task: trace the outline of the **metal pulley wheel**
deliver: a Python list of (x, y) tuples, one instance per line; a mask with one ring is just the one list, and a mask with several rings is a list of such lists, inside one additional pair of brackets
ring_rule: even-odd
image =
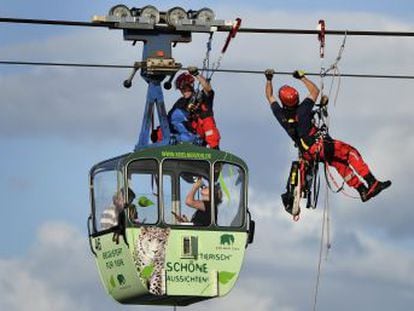
[(112, 7), (107, 15), (122, 18), (130, 17), (131, 15), (131, 13), (128, 7), (124, 5), (117, 5), (113, 7)]
[(156, 24), (159, 23), (160, 19), (160, 14), (159, 10), (156, 7), (149, 5), (144, 7), (141, 10), (141, 17), (147, 18), (152, 24)]
[(203, 23), (204, 23), (208, 24), (213, 22), (215, 19), (215, 14), (211, 9), (207, 8), (201, 8), (197, 13), (197, 20)]
[(166, 17), (166, 20), (169, 25), (172, 26), (177, 26), (183, 19), (187, 18), (187, 13), (183, 8), (179, 7), (175, 7), (168, 10)]

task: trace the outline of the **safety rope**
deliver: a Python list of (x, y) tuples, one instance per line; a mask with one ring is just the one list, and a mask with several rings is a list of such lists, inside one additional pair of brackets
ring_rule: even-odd
[[(204, 76), (205, 72), (207, 73), (210, 72), (210, 54), (212, 49), (212, 45), (214, 33), (214, 31), (210, 32), (208, 40), (206, 44), (206, 51), (205, 56), (203, 60), (203, 66), (200, 73)], [(192, 100), (194, 101), (194, 102), (198, 100), (200, 94), (201, 84), (199, 81), (196, 88), (195, 87), (195, 92)], [(209, 83), (210, 81), (208, 75), (207, 75), (206, 79)]]
[[(213, 39), (214, 31), (210, 32), (209, 38), (206, 44), (206, 51), (205, 56), (203, 60), (203, 66), (201, 70), (201, 74), (204, 75), (205, 71), (207, 74), (206, 79), (209, 84), (214, 74), (221, 66), (221, 62), (228, 47), (230, 43), (231, 39), (235, 38), (236, 35), (241, 25), (241, 19), (237, 18), (234, 23), (227, 37), (224, 45), (221, 51), (221, 53), (216, 62), (214, 62), (210, 69), (210, 56), (212, 49), (212, 43)], [(199, 81), (198, 83), (191, 101), (195, 103), (199, 102), (201, 91), (201, 84)]]
[[(209, 38), (206, 44), (206, 51), (205, 56), (203, 60), (203, 66), (201, 70), (201, 74), (204, 75), (205, 72), (210, 73), (206, 75), (207, 82), (210, 82), (215, 72), (219, 70), (221, 63), (225, 53), (226, 52), (231, 40), (235, 37), (241, 25), (241, 19), (237, 18), (233, 24), (232, 28), (229, 33), (227, 37), (224, 45), (221, 51), (221, 53), (217, 60), (210, 66), (210, 55), (212, 50), (212, 46), (214, 31), (210, 32)], [(193, 99), (195, 101), (197, 101), (200, 95), (200, 90), (201, 86), (200, 82), (198, 82)]]
[(202, 75), (204, 75), (204, 72), (210, 69), (210, 54), (211, 54), (213, 38), (214, 32), (210, 32), (209, 38), (206, 44), (206, 52), (205, 57), (203, 60), (203, 66), (201, 72)]
[[(314, 294), (313, 311), (316, 311), (318, 294), (319, 294), (320, 279), (322, 271), (322, 262), (324, 250), (325, 249), (325, 262), (328, 258), (329, 251), (331, 247), (330, 236), (330, 223), (329, 192), (327, 188), (325, 188), (325, 198), (322, 219), (321, 237), (320, 244), (319, 255), (317, 267), (317, 273)], [(324, 247), (326, 245), (326, 250)]]
[[(342, 185), (339, 185), (336, 181), (331, 172), (327, 163), (325, 163), (325, 173), (326, 183), (331, 192), (336, 193), (341, 193), (347, 197), (353, 199), (359, 199), (359, 197), (355, 196), (350, 194), (345, 191), (345, 181), (343, 181)], [(332, 184), (336, 187), (336, 191), (332, 185)]]
[(338, 78), (337, 83), (336, 91), (334, 99), (334, 106), (336, 106), (341, 84), (341, 74), (338, 66), (340, 61), (341, 61), (342, 57), (344, 51), (347, 38), (347, 31), (345, 31), (344, 37), (336, 58), (334, 62), (328, 69), (324, 70), (323, 75), (325, 77), (328, 73), (333, 72), (332, 76), (331, 77), (331, 84), (328, 97), (330, 98), (331, 96), (334, 84), (336, 78)]
[[(313, 311), (316, 311), (317, 305), (317, 300), (319, 292), (320, 280), (322, 268), (322, 260), (324, 248), (326, 244), (326, 255), (325, 260), (327, 260), (328, 254), (330, 247), (330, 217), (329, 200), (328, 181), (325, 182), (325, 197), (322, 218), (322, 223), (321, 234), (317, 272), (314, 294)], [(325, 31), (325, 20), (319, 20), (319, 33), (318, 38), (320, 45), (320, 58), (321, 60), (320, 77), (321, 102), (317, 110), (318, 120), (318, 128), (322, 130), (321, 137), (322, 140), (320, 148), (322, 148), (322, 153), (325, 153), (324, 148), (324, 138), (329, 135), (329, 114), (328, 116), (326, 105), (322, 105), (322, 101), (324, 97), (324, 77), (326, 73), (324, 66)], [(326, 160), (325, 163), (325, 177), (326, 175)], [(315, 165), (319, 165), (319, 158)], [(318, 177), (314, 176), (315, 180)], [(332, 83), (331, 88), (332, 90)]]
[[(346, 30), (335, 61), (326, 70), (323, 66), (323, 64), (325, 41), (325, 22), (322, 20), (319, 21), (320, 27), (320, 33), (318, 37), (320, 44), (321, 69), (320, 73), (321, 83), (321, 98), (326, 94), (323, 94), (324, 81), (324, 77), (331, 73), (331, 81), (328, 94), (328, 99), (331, 98), (332, 93), (334, 89), (335, 82), (336, 80), (336, 87), (333, 105), (336, 106), (340, 90), (341, 84), (341, 74), (339, 68), (339, 62), (341, 61), (343, 53), (344, 52), (347, 38), (347, 32)], [(353, 196), (348, 194), (344, 191), (345, 181), (343, 181), (340, 187), (334, 179), (334, 178), (329, 170), (328, 165), (325, 160), (325, 174), (326, 182), (328, 187), (332, 192), (336, 193), (340, 192), (347, 196), (353, 198), (357, 198)], [(325, 127), (326, 134), (329, 135), (329, 116), (327, 111), (319, 111), (318, 114), (320, 118), (320, 124), (317, 125)], [(330, 179), (337, 189), (333, 189), (330, 180)], [(324, 109), (323, 107), (319, 107), (319, 109)]]
[(221, 64), (221, 62), (223, 58), (232, 39), (234, 39), (240, 28), (242, 22), (241, 18), (236, 18), (236, 19), (233, 24), (232, 28), (229, 33), (226, 39), (225, 43), (217, 60), (212, 64), (212, 69), (211, 67), (210, 75), (206, 78), (209, 82), (212, 78), (215, 72), (220, 68)]
[(325, 70), (324, 66), (325, 46), (325, 21), (323, 20), (319, 20), (318, 25), (319, 31), (318, 38), (320, 45), (319, 51), (320, 57), (320, 89), (321, 95), (323, 95), (324, 87), (324, 74)]
[[(325, 20), (319, 20), (318, 24), (319, 30), (318, 37), (319, 45), (320, 67), (320, 87), (321, 97), (323, 96), (324, 84), (324, 74), (325, 70), (324, 66), (325, 48)], [(316, 159), (312, 164), (311, 170), (312, 178), (311, 182), (310, 189), (313, 189), (313, 197), (309, 197), (308, 200), (311, 200), (311, 204), (313, 208), (316, 208), (318, 201), (320, 188), (319, 167), (319, 159)], [(316, 124), (317, 128), (327, 133), (320, 133), (323, 135), (318, 139), (323, 139), (323, 136), (328, 133), (329, 126), (326, 126), (327, 122), (327, 115), (321, 110), (325, 108), (319, 104), (317, 111), (318, 120)], [(323, 142), (322, 145), (320, 148), (323, 148)], [(316, 153), (319, 154), (319, 152)]]
[[(341, 74), (338, 65), (342, 58), (343, 52), (344, 52), (347, 38), (347, 30), (345, 32), (342, 43), (340, 47), (336, 58), (334, 62), (327, 70), (321, 71), (322, 75), (322, 79), (329, 73), (331, 73), (331, 83), (328, 98), (331, 98), (331, 94), (332, 94), (335, 83), (336, 80), (337, 82), (333, 104), (335, 107), (337, 102), (341, 85)], [(340, 192), (346, 196), (353, 199), (359, 199), (359, 198), (350, 194), (345, 191), (345, 181), (342, 182), (342, 185), (339, 185), (335, 180), (331, 172), (330, 172), (328, 164), (325, 161), (325, 174), (326, 182), (328, 187), (332, 192), (336, 193)], [(332, 183), (336, 188), (336, 190), (333, 188)]]

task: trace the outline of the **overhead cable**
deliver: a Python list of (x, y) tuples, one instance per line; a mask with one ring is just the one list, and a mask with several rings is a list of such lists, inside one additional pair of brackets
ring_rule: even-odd
[[(0, 17), (0, 23), (28, 24), (64, 26), (95, 27), (111, 28), (112, 23), (98, 23), (77, 21), (61, 20), (39, 19), (18, 18)], [(346, 32), (348, 36), (375, 36), (398, 37), (414, 37), (414, 31), (392, 31), (370, 30), (326, 30), (325, 35), (344, 35)], [(239, 33), (262, 34), (280, 34), (303, 35), (319, 35), (319, 30), (301, 29), (264, 28), (255, 28), (241, 27), (238, 31)], [(217, 32), (227, 32), (231, 30), (231, 26), (217, 26)], [(165, 27), (156, 25), (154, 29), (165, 29)]]
[[(34, 66), (57, 67), (67, 67), (90, 68), (124, 69), (131, 69), (135, 67), (132, 65), (110, 64), (77, 63), (48, 62), (19, 61), (15, 60), (0, 60), (0, 65), (11, 65)], [(414, 80), (414, 75), (388, 74), (379, 74), (357, 73), (341, 73), (341, 77), (354, 78), (362, 78), (385, 79), (391, 79)], [(257, 70), (235, 69), (218, 69), (214, 71), (219, 73), (238, 74), (258, 74), (263, 75), (265, 70)], [(280, 75), (292, 75), (292, 71), (276, 71), (275, 74)], [(314, 72), (307, 72), (306, 75), (309, 76), (320, 76), (320, 73)], [(329, 77), (335, 75), (330, 73), (326, 73), (325, 76)], [(188, 70), (184, 66), (181, 70)], [(204, 71), (210, 71), (209, 69)]]

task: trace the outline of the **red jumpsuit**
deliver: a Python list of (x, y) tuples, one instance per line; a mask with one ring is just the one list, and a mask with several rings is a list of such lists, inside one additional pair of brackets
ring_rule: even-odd
[(212, 107), (213, 105), (214, 92), (210, 91), (208, 95), (204, 95), (201, 102), (199, 104), (197, 110), (193, 113), (192, 118), (192, 127), (196, 132), (205, 142), (209, 147), (215, 149), (219, 149), (219, 145), (221, 137), (215, 121)]
[(359, 152), (352, 146), (344, 142), (327, 137), (322, 139), (318, 137), (318, 131), (312, 122), (313, 118), (313, 111), (314, 103), (312, 99), (306, 98), (303, 102), (294, 109), (284, 109), (276, 102), (271, 105), (272, 111), (279, 122), (296, 144), (302, 152), (304, 158), (309, 161), (320, 161), (325, 162), (334, 167), (350, 187), (358, 188), (362, 183), (358, 176), (365, 178), (370, 172), (369, 168), (362, 158)]
[(327, 162), (329, 165), (334, 167), (348, 185), (354, 188), (358, 188), (362, 183), (355, 173), (364, 178), (370, 173), (368, 166), (364, 161), (358, 151), (353, 146), (338, 140), (328, 138), (322, 141), (322, 139), (314, 143), (308, 150), (303, 152), (303, 157), (307, 160), (317, 160)]

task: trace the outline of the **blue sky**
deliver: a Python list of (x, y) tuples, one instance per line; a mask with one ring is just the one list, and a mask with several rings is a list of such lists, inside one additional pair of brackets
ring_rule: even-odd
[[(88, 169), (97, 162), (129, 151), (135, 146), (146, 88), (138, 81), (131, 90), (122, 89), (121, 84), (129, 70), (109, 70), (17, 67), (0, 66), (0, 154), (0, 191), (3, 225), (0, 230), (0, 310), (26, 310), (28, 296), (16, 288), (33, 290), (38, 302), (30, 306), (32, 310), (94, 310), (127, 310), (105, 297), (88, 250), (86, 235), (86, 218), (89, 212)], [(412, 159), (414, 155), (412, 81), (366, 80), (342, 79), (338, 105), (331, 108), (332, 135), (357, 146), (378, 177), (393, 179), (393, 187), (377, 199), (365, 204), (337, 195), (331, 196), (333, 248), (330, 259), (325, 265), (320, 294), (320, 310), (390, 310), (407, 310), (413, 303), (414, 236), (410, 177), (414, 174)], [(217, 95), (215, 106), (217, 120), (223, 135), (223, 147), (245, 159), (251, 170), (250, 207), (258, 224), (256, 243), (249, 249), (244, 270), (237, 289), (225, 299), (195, 306), (193, 310), (225, 310), (230, 306), (253, 307), (257, 310), (297, 310), (310, 309), (319, 241), (321, 209), (306, 213), (300, 223), (294, 225), (281, 208), (279, 197), (284, 188), (286, 175), (295, 151), (285, 133), (279, 128), (265, 101), (263, 76), (254, 76), (217, 74), (213, 82)], [(212, 7), (219, 18), (230, 19), (240, 16), (247, 27), (315, 28), (319, 18), (325, 18), (328, 28), (400, 30), (413, 31), (414, 2), (410, 1), (304, 1), (226, 1), (224, 6), (221, 1), (157, 1), (150, 3), (163, 9), (178, 5), (188, 8)], [(71, 61), (131, 64), (139, 59), (142, 49), (123, 42), (121, 32), (103, 29), (0, 24), (0, 59), (16, 59), (40, 61)], [(299, 36), (257, 36), (240, 34), (230, 48), (223, 62), (223, 68), (263, 69), (271, 67), (284, 71), (300, 68), (310, 71), (319, 69), (318, 44), (316, 38)], [(343, 72), (414, 74), (414, 39), (352, 38), (348, 39), (341, 66)], [(88, 21), (95, 14), (104, 14), (119, 1), (61, 1), (43, 0), (32, 2), (17, 0), (2, 0), (0, 16)], [(177, 59), (185, 65), (200, 64), (204, 53), (205, 37), (196, 35), (192, 44), (178, 47), (175, 51)], [(342, 38), (327, 38), (327, 64), (334, 60)], [(225, 36), (220, 34), (215, 38), (213, 58), (217, 56)], [(289, 77), (275, 77), (275, 86), (295, 82)], [(168, 108), (179, 95), (172, 91), (165, 94)], [(125, 1), (128, 6), (142, 6), (151, 2)], [(14, 284), (7, 279), (10, 272), (16, 275)], [(365, 297), (355, 297), (362, 291), (366, 292)], [(68, 275), (74, 275), (76, 280), (68, 281)], [(292, 295), (296, 289), (301, 295)]]

